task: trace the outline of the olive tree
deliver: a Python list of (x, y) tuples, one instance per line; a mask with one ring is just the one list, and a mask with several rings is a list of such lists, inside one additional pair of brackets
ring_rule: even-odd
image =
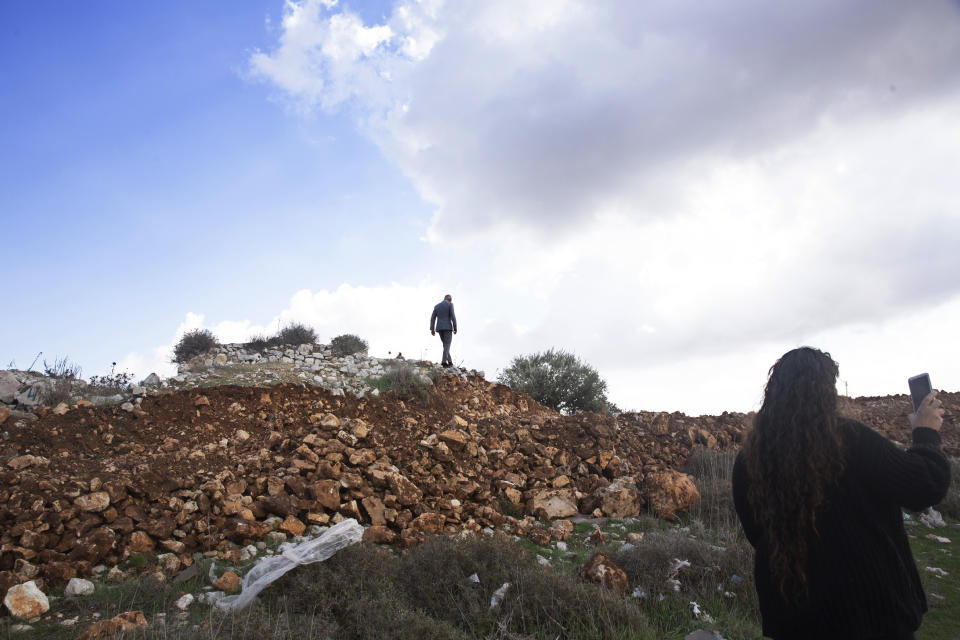
[(618, 409), (606, 397), (607, 384), (593, 367), (583, 362), (575, 354), (561, 350), (550, 349), (544, 352), (514, 357), (509, 366), (498, 377), (498, 381), (516, 390), (526, 392), (541, 404), (567, 414), (582, 411), (618, 413)]

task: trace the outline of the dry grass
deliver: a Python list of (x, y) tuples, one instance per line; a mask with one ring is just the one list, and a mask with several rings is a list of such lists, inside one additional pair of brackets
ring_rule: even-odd
[(947, 495), (943, 501), (935, 507), (946, 518), (953, 520), (960, 520), (960, 457), (950, 457), (951, 469), (951, 483)]
[(702, 499), (689, 510), (690, 518), (701, 523), (703, 527), (713, 532), (720, 540), (735, 539), (743, 536), (734, 505), (732, 493), (732, 471), (737, 452), (732, 450), (714, 450), (703, 448), (695, 448), (692, 453), (683, 470), (693, 476)]

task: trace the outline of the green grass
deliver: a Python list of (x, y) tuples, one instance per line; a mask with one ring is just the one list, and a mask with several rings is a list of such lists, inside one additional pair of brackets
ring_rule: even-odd
[[(929, 610), (916, 636), (918, 640), (956, 640), (960, 635), (960, 529), (950, 526), (938, 529), (931, 529), (921, 524), (906, 527), (927, 597)], [(949, 573), (947, 577), (937, 577), (933, 573), (926, 571), (924, 567), (937, 567)], [(931, 534), (950, 539), (950, 544), (941, 543), (926, 537)]]

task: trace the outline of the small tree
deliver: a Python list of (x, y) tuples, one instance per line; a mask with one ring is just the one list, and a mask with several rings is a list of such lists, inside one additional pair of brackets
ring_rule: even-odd
[(343, 334), (332, 339), (330, 345), (332, 354), (337, 357), (341, 357), (358, 353), (366, 354), (368, 351), (368, 342), (357, 336), (352, 334)]
[(174, 348), (174, 362), (179, 363), (184, 363), (196, 356), (206, 352), (218, 346), (219, 342), (210, 330), (206, 329), (195, 329), (185, 333)]
[(550, 349), (545, 352), (515, 357), (508, 368), (497, 377), (500, 382), (516, 390), (524, 391), (543, 405), (568, 414), (580, 411), (609, 412), (617, 414), (618, 410), (606, 397), (607, 384), (593, 367), (583, 362), (574, 354), (561, 350)]

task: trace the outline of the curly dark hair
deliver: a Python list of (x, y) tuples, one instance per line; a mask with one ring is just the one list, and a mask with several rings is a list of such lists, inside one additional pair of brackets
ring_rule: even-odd
[(842, 422), (838, 420), (836, 381), (840, 370), (830, 354), (811, 347), (801, 347), (784, 354), (770, 369), (763, 403), (743, 450), (746, 467), (751, 480), (748, 498), (755, 516), (768, 535), (769, 562), (773, 575), (779, 579), (781, 592), (785, 598), (794, 599), (807, 592), (806, 569), (809, 539), (817, 535), (816, 510), (823, 502), (828, 489), (835, 485), (843, 469), (843, 449)]

